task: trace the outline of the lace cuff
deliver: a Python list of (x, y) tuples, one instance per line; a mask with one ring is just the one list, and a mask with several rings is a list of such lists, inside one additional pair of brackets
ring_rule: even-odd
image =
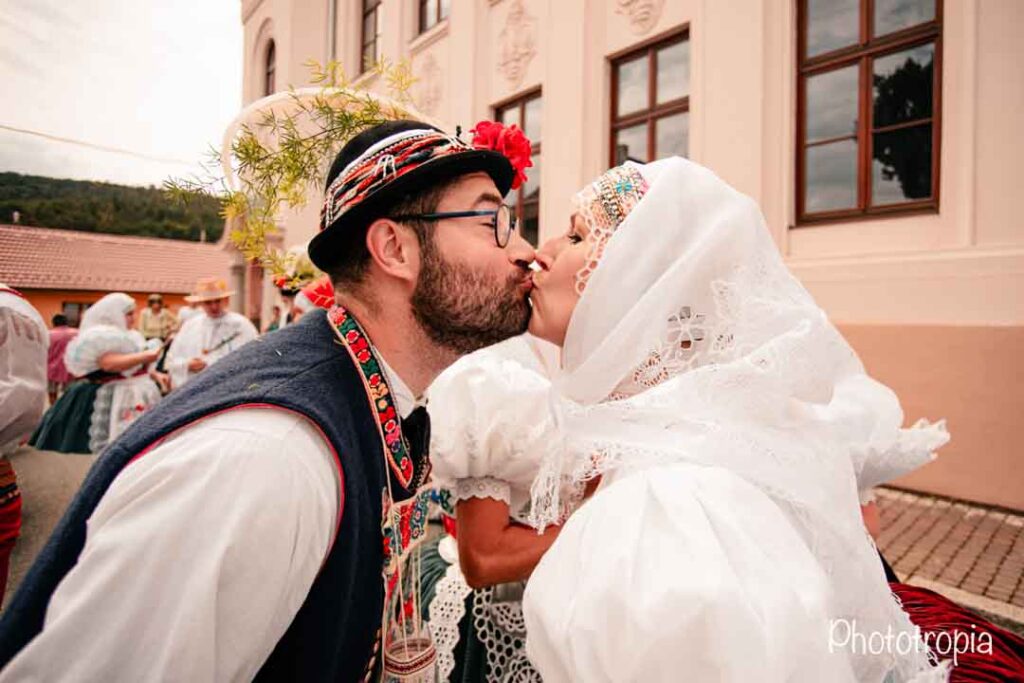
[(511, 504), (511, 494), (509, 482), (487, 476), (482, 478), (468, 478), (456, 480), (452, 492), (453, 498), (457, 501), (472, 498), (490, 498)]

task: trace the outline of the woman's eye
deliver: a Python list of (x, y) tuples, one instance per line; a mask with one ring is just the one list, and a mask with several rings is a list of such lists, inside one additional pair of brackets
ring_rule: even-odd
[(583, 241), (583, 238), (579, 235), (571, 231), (567, 236), (568, 239), (571, 244), (577, 244)]

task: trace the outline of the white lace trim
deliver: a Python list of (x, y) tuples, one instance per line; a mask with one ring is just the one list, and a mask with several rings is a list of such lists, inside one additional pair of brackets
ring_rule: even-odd
[(435, 595), (429, 607), (429, 627), (437, 653), (438, 680), (447, 680), (455, 665), (454, 652), (459, 642), (460, 636), (459, 625), (465, 614), (465, 601), (472, 591), (465, 580), (457, 562), (448, 567), (444, 576), (438, 582), (435, 589)]
[[(486, 679), (488, 683), (543, 683), (542, 678), (529, 661), (525, 651), (526, 629), (521, 600), (498, 601), (494, 595), (506, 586), (482, 588), (474, 592), (473, 617), (477, 635), (485, 647), (489, 672)], [(516, 584), (507, 585), (512, 589)]]
[(502, 501), (511, 506), (511, 488), (509, 482), (490, 477), (468, 478), (456, 480), (454, 486), (451, 490), (453, 498), (457, 501), (473, 498), (489, 498)]

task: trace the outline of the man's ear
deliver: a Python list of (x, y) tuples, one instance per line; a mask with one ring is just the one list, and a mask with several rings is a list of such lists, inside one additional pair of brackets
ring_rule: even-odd
[(387, 218), (382, 218), (374, 221), (368, 228), (366, 238), (366, 245), (372, 261), (376, 267), (393, 277), (415, 283), (419, 273), (419, 242), (414, 232), (409, 228)]

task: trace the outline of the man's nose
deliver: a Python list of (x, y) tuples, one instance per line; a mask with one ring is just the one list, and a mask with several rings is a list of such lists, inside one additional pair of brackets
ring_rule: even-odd
[(511, 237), (509, 243), (506, 247), (507, 256), (511, 262), (524, 268), (534, 261), (536, 253), (532, 245), (523, 238), (520, 233), (514, 232)]

